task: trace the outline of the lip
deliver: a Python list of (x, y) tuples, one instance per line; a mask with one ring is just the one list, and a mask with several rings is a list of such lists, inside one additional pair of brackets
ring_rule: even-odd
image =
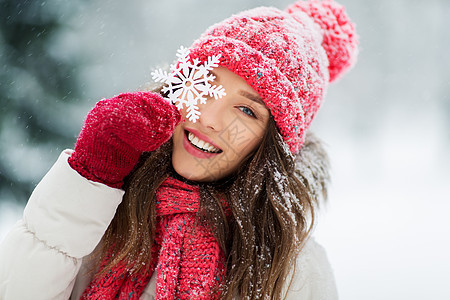
[(204, 159), (213, 157), (223, 152), (215, 153), (208, 153), (200, 150), (191, 144), (187, 138), (187, 135), (185, 131), (191, 132), (192, 133), (202, 140), (203, 140), (209, 143), (215, 147), (219, 149), (221, 149), (214, 144), (215, 143), (212, 143), (210, 139), (201, 134), (197, 131), (190, 129), (185, 128), (185, 130), (183, 133), (184, 137), (183, 138), (183, 145), (186, 151), (192, 155), (198, 158)]

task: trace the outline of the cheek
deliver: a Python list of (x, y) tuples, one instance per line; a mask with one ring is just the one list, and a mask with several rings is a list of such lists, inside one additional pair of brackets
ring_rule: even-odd
[(229, 137), (228, 142), (229, 147), (236, 155), (238, 157), (242, 158), (246, 156), (257, 148), (261, 142), (264, 133), (263, 129), (257, 126), (250, 126), (247, 124), (240, 124), (241, 126), (235, 130), (229, 132), (228, 137)]
[(262, 140), (262, 131), (256, 131), (248, 130), (246, 134), (242, 128), (240, 135), (236, 136), (228, 141), (229, 147), (225, 153), (228, 170), (230, 172), (235, 171), (251, 153), (255, 151), (259, 146)]
[(183, 130), (180, 125), (181, 123), (178, 125), (177, 125), (173, 133), (172, 137), (174, 145), (174, 149), (175, 151), (175, 147), (178, 146), (180, 140), (181, 140), (183, 132)]
[(192, 171), (193, 169), (191, 159), (187, 153), (181, 148), (183, 147), (182, 140), (183, 136), (181, 135), (182, 131), (177, 134), (176, 135), (174, 131), (173, 139), (172, 164), (172, 166), (176, 173), (190, 180), (192, 176)]
[(177, 126), (173, 134), (173, 142), (172, 159), (172, 163), (175, 167), (179, 165), (182, 160), (181, 155), (182, 157), (182, 148), (181, 150), (183, 137), (184, 132), (181, 126)]
[(237, 152), (237, 159), (240, 161), (239, 164), (245, 159), (248, 155), (256, 150), (260, 143), (261, 139), (257, 137), (251, 137), (247, 142), (247, 143), (241, 145), (239, 150)]

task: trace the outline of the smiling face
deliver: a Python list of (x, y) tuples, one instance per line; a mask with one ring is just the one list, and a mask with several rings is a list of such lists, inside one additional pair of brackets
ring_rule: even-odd
[(225, 88), (226, 96), (217, 100), (209, 98), (205, 104), (199, 104), (200, 118), (194, 123), (186, 119), (186, 110), (182, 108), (181, 113), (184, 120), (176, 128), (173, 135), (173, 142), (172, 165), (177, 173), (187, 179), (197, 181), (213, 181), (221, 179), (235, 172), (246, 157), (254, 151), (260, 144), (268, 123), (270, 114), (257, 92), (240, 77), (224, 67), (218, 67), (211, 72), (216, 77), (214, 84), (221, 85)]

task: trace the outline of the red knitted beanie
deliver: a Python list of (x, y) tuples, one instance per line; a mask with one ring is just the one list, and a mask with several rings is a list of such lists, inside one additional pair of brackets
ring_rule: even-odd
[(221, 54), (219, 65), (224, 66), (246, 80), (260, 95), (271, 112), (282, 135), (292, 153), (297, 153), (304, 141), (305, 133), (322, 102), (328, 83), (336, 79), (356, 62), (358, 43), (354, 25), (346, 15), (344, 7), (331, 0), (320, 1), (311, 0), (306, 2), (298, 1), (283, 11), (270, 7), (261, 7), (242, 12), (210, 27), (189, 49), (191, 59), (197, 58), (205, 62), (209, 56)]

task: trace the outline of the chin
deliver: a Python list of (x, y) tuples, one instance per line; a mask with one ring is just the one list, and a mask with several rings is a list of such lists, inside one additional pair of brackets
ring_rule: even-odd
[(192, 181), (196, 181), (200, 182), (201, 181), (199, 177), (194, 174), (193, 174), (189, 172), (183, 172), (183, 170), (178, 170), (174, 167), (175, 172), (180, 176), (188, 180)]
[(208, 181), (203, 174), (203, 177), (199, 172), (195, 172), (195, 166), (189, 166), (186, 162), (186, 160), (179, 159), (179, 160), (174, 157), (172, 157), (172, 166), (175, 172), (180, 176), (188, 180), (193, 181), (203, 182), (204, 181)]

